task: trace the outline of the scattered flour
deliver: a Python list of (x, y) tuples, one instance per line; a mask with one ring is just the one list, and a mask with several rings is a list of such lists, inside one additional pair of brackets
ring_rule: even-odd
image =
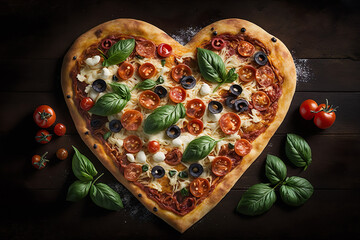
[(307, 59), (295, 59), (294, 62), (296, 67), (297, 81), (302, 83), (306, 83), (310, 81), (313, 77), (312, 69), (310, 67)]
[(177, 41), (183, 45), (184, 45), (190, 41), (196, 33), (200, 31), (202, 29), (199, 27), (187, 27), (189, 28), (181, 29), (177, 32), (176, 33), (171, 35), (171, 37), (175, 39)]

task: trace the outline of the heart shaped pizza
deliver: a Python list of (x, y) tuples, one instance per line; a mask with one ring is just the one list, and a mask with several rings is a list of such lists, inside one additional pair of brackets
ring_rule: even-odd
[(216, 22), (204, 28), (184, 47), (161, 30), (146, 22), (130, 19), (117, 19), (97, 26), (79, 37), (65, 56), (62, 69), (62, 89), (76, 127), (83, 140), (102, 163), (145, 207), (182, 233), (216, 206), (263, 150), (285, 117), (294, 94), (296, 83), (295, 65), (289, 51), (282, 42), (251, 22), (239, 19), (227, 19)]

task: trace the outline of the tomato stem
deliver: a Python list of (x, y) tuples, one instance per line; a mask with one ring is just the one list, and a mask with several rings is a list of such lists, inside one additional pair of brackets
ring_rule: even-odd
[(39, 143), (43, 141), (47, 142), (51, 141), (46, 138), (53, 136), (51, 135), (53, 134), (45, 134), (42, 132), (41, 131), (41, 136), (35, 136), (36, 139), (37, 137), (37, 142), (39, 142)]
[(338, 107), (337, 105), (334, 109), (333, 106), (334, 105), (330, 105), (329, 107), (328, 100), (327, 98), (326, 101), (325, 107), (323, 107), (319, 110), (317, 111), (313, 111), (313, 110), (310, 112), (314, 113), (318, 113), (322, 111), (326, 113), (331, 113), (336, 111)]
[(53, 115), (47, 112), (46, 113), (44, 109), (43, 112), (38, 112), (38, 113), (40, 116), (41, 120), (43, 120), (47, 121), (48, 119), (49, 118)]

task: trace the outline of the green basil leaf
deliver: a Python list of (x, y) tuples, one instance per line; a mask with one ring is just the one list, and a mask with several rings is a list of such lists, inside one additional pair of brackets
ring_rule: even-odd
[(114, 92), (119, 95), (119, 96), (127, 101), (129, 101), (131, 99), (131, 95), (130, 90), (127, 85), (115, 82), (114, 82), (109, 83), (109, 84)]
[(87, 182), (77, 180), (73, 183), (69, 187), (66, 200), (75, 202), (80, 200), (85, 197), (88, 193), (91, 185), (91, 181), (85, 181)]
[(88, 158), (82, 154), (73, 146), (74, 151), (75, 149), (75, 154), (73, 155), (72, 162), (72, 169), (74, 173), (74, 174), (79, 180), (84, 181), (89, 181), (93, 180), (93, 177), (97, 175), (98, 172), (96, 170), (94, 166)]
[(275, 156), (268, 154), (267, 156), (265, 170), (265, 174), (266, 176), (272, 184), (276, 184), (284, 180), (285, 180), (287, 173), (287, 169), (283, 161), (279, 158)]
[(121, 40), (114, 44), (107, 52), (108, 58), (104, 60), (103, 65), (103, 66), (107, 67), (109, 66), (118, 64), (126, 60), (130, 55), (132, 53), (135, 46), (135, 39), (124, 39), (126, 40)]
[(142, 172), (144, 172), (148, 171), (149, 167), (147, 164), (143, 164), (145, 165), (142, 165)]
[(186, 188), (182, 188), (181, 190), (181, 194), (183, 197), (188, 196), (189, 196), (189, 190)]
[(285, 148), (286, 154), (288, 158), (295, 166), (300, 167), (304, 167), (304, 170), (308, 169), (307, 168), (311, 163), (312, 162), (311, 149), (306, 141), (301, 137), (295, 134), (287, 134), (286, 144)]
[(185, 109), (184, 104), (180, 103), (175, 106), (171, 105), (165, 105), (156, 109), (146, 118), (144, 122), (143, 129), (146, 134), (155, 134), (165, 129), (166, 129), (177, 122), (180, 118), (184, 118), (186, 110)]
[(120, 197), (118, 193), (116, 192), (111, 188), (105, 184), (101, 183), (97, 183), (97, 184), (91, 186), (90, 191), (90, 196), (93, 202), (97, 205), (104, 208), (109, 210), (113, 210), (117, 211), (124, 207)]
[(237, 206), (237, 212), (246, 215), (253, 216), (262, 214), (270, 209), (276, 200), (276, 195), (274, 189), (267, 184), (261, 183), (260, 184), (256, 184), (249, 188), (243, 195)]
[(115, 114), (121, 111), (126, 105), (128, 101), (124, 99), (119, 95), (116, 93), (107, 93), (99, 98), (95, 104), (89, 111), (91, 113), (101, 116), (107, 116)]
[(237, 73), (235, 73), (235, 68), (231, 68), (228, 72), (226, 76), (226, 78), (225, 83), (229, 83), (233, 82), (239, 78), (237, 77), (239, 77)]
[(103, 136), (104, 140), (107, 140), (111, 135), (111, 131), (106, 132)]
[(156, 84), (163, 84), (165, 81), (163, 77), (161, 76), (160, 75), (156, 81)]
[(172, 177), (178, 172), (175, 170), (170, 170), (169, 172), (169, 176)]
[(181, 178), (188, 178), (188, 173), (185, 169), (184, 171), (179, 172), (178, 176)]
[(295, 176), (294, 176), (287, 179), (280, 188), (279, 191), (281, 197), (284, 202), (289, 205), (294, 206), (299, 206), (305, 203), (312, 195), (314, 190), (313, 187), (309, 181), (303, 178)]
[(146, 79), (148, 80), (145, 80), (137, 84), (133, 89), (148, 90), (154, 88), (157, 84), (156, 82), (150, 79)]
[(166, 60), (164, 59), (162, 59), (161, 62), (162, 67), (164, 67), (166, 63)]
[(217, 141), (212, 138), (208, 136), (201, 136), (191, 141), (186, 148), (183, 154), (182, 159), (183, 162), (195, 162), (199, 160), (203, 159), (209, 155), (209, 154), (213, 149), (218, 141)]
[(197, 48), (197, 55), (198, 65), (202, 76), (207, 80), (211, 82), (219, 83), (222, 82), (226, 79), (226, 72), (225, 65), (223, 61), (220, 56), (210, 50), (199, 48)]

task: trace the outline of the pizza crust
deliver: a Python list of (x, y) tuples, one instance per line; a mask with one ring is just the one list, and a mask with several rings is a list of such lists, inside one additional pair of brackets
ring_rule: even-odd
[[(260, 27), (248, 21), (239, 19), (227, 19), (216, 22), (204, 28), (198, 33), (194, 37), (187, 45), (183, 46), (157, 27), (142, 21), (130, 19), (116, 19), (102, 24), (90, 30), (79, 37), (74, 43), (64, 58), (61, 75), (62, 87), (65, 99), (76, 127), (82, 139), (106, 168), (110, 171), (117, 180), (121, 183), (151, 212), (161, 218), (177, 230), (182, 233), (200, 219), (219, 203), (222, 198), (230, 191), (233, 186), (246, 170), (256, 159), (261, 153), (284, 119), (290, 105), (295, 90), (296, 82), (296, 72), (294, 63), (291, 55), (289, 51), (286, 47), (278, 38), (276, 42), (271, 41), (272, 36)], [(72, 81), (70, 74), (77, 61), (72, 59), (75, 56), (80, 56), (84, 50), (101, 39), (111, 34), (118, 33), (139, 37), (143, 37), (157, 44), (165, 42), (171, 45), (175, 54), (180, 55), (190, 51), (195, 51), (197, 46), (206, 41), (211, 39), (211, 28), (214, 28), (218, 34), (239, 34), (241, 27), (246, 29), (245, 35), (257, 40), (263, 44), (269, 51), (268, 59), (273, 66), (278, 69), (283, 78), (282, 90), (282, 94), (278, 102), (278, 107), (276, 115), (273, 121), (264, 133), (263, 133), (252, 142), (253, 148), (250, 154), (246, 155), (238, 166), (225, 176), (209, 196), (193, 210), (184, 216), (178, 215), (170, 211), (162, 209), (156, 202), (148, 198), (145, 192), (135, 185), (127, 181), (120, 172), (115, 162), (116, 159), (109, 154), (99, 141), (90, 135), (84, 134), (89, 130), (85, 121), (75, 104), (75, 99)], [(153, 211), (156, 206), (157, 212)], [(140, 193), (142, 197), (138, 197)]]

